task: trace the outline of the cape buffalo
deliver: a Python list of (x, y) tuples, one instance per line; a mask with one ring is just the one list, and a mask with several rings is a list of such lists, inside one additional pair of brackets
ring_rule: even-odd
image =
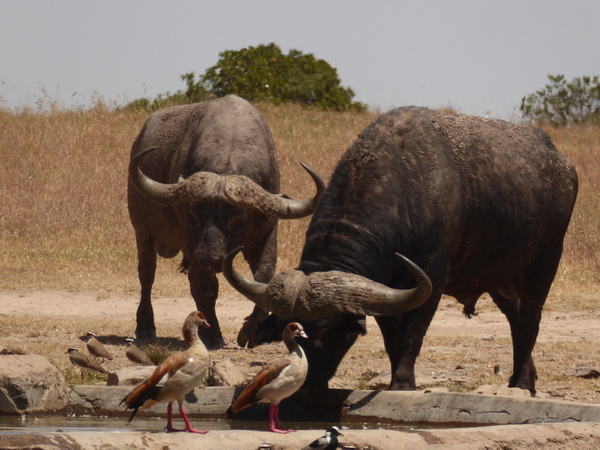
[[(542, 309), (559, 263), (563, 242), (577, 194), (577, 175), (571, 163), (555, 149), (546, 133), (538, 129), (495, 120), (446, 113), (414, 107), (391, 110), (372, 123), (341, 158), (310, 222), (299, 268), (278, 275), (267, 285), (248, 280), (231, 269), (234, 252), (224, 260), (224, 273), (233, 286), (256, 303), (287, 320), (302, 319), (313, 342), (307, 349), (310, 366), (309, 385), (323, 389), (359, 333), (364, 333), (364, 313), (376, 317), (392, 367), (390, 389), (415, 390), (414, 365), (442, 294), (453, 296), (463, 305), (465, 315), (472, 317), (478, 297), (487, 292), (509, 321), (513, 343), (513, 372), (508, 384), (535, 392), (536, 372), (531, 355), (537, 338)], [(410, 286), (410, 275), (394, 256), (395, 251), (408, 257), (429, 276), (433, 289), (427, 301), (407, 312), (401, 304), (395, 312), (387, 297), (364, 296), (366, 278), (378, 286), (401, 289)], [(339, 282), (341, 272), (348, 275), (343, 287)], [(358, 280), (353, 287), (352, 275)]]
[[(204, 312), (211, 327), (202, 330), (201, 337), (210, 349), (222, 347), (224, 343), (215, 311), (215, 303), (218, 293), (218, 282), (215, 274), (221, 271), (222, 260), (228, 251), (241, 245), (256, 280), (265, 282), (273, 277), (277, 254), (277, 220), (303, 217), (311, 214), (324, 185), (318, 176), (304, 165), (317, 185), (317, 193), (312, 200), (293, 200), (277, 194), (280, 180), (275, 148), (270, 131), (263, 117), (250, 103), (235, 95), (190, 105), (172, 107), (156, 112), (149, 117), (133, 144), (129, 169), (128, 200), (129, 213), (136, 237), (141, 298), (137, 313), (136, 336), (141, 339), (156, 339), (151, 293), (158, 255), (169, 259), (183, 251), (182, 269), (187, 272), (192, 296), (199, 310)], [(240, 345), (252, 344), (255, 326), (267, 317), (267, 313), (256, 307), (237, 337)]]

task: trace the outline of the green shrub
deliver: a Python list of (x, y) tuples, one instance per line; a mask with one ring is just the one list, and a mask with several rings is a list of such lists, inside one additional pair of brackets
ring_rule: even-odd
[(600, 124), (600, 81), (598, 76), (575, 78), (570, 82), (566, 81), (564, 75), (547, 75), (550, 82), (545, 88), (523, 97), (521, 103), (520, 110), (525, 118), (531, 119), (539, 123), (546, 123), (556, 126), (567, 126), (581, 124)]
[(292, 50), (285, 56), (273, 42), (267, 45), (252, 46), (238, 50), (228, 50), (221, 53), (217, 64), (211, 67), (197, 80), (194, 71), (180, 76), (186, 85), (186, 89), (171, 93), (161, 94), (153, 100), (143, 98), (135, 100), (126, 105), (125, 109), (142, 109), (150, 111), (178, 104), (192, 103), (231, 94), (235, 94), (250, 101), (268, 101), (273, 103), (292, 102), (324, 109), (343, 111), (352, 110), (362, 112), (366, 111), (366, 106), (359, 102), (352, 102), (355, 95), (352, 89), (343, 87), (335, 69), (324, 60), (316, 59), (314, 55)]
[(267, 45), (252, 46), (235, 51), (229, 50), (221, 53), (218, 63), (208, 69), (202, 79), (206, 87), (218, 97), (234, 93), (251, 101), (270, 101), (276, 103), (284, 101), (296, 102), (325, 109), (344, 110), (352, 109), (362, 111), (367, 110), (363, 104), (351, 101), (355, 95), (351, 89), (343, 87), (335, 69), (324, 60), (318, 59), (312, 54), (306, 54), (292, 49), (287, 55), (283, 54), (277, 45), (271, 43)]

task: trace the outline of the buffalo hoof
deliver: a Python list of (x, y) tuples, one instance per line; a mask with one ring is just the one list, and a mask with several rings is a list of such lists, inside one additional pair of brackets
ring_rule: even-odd
[(225, 347), (226, 344), (222, 337), (217, 337), (219, 338), (201, 338), (202, 341), (208, 350), (217, 350)]
[(392, 379), (392, 381), (390, 385), (389, 390), (408, 391), (412, 391), (416, 390), (416, 384), (414, 379), (410, 380), (400, 380), (400, 381)]
[(529, 390), (532, 397), (536, 396), (535, 384), (538, 377), (536, 369), (532, 359), (530, 357), (524, 366), (519, 377), (517, 378), (514, 372), (511, 376), (509, 382), (509, 387), (516, 387), (525, 390)]
[(520, 378), (517, 382), (514, 381), (512, 376), (508, 386), (510, 388), (518, 388), (529, 391), (532, 397), (536, 397), (536, 393), (535, 382), (534, 380)]
[(154, 329), (150, 330), (136, 330), (135, 335), (136, 333), (136, 339), (142, 341), (157, 341), (156, 330)]

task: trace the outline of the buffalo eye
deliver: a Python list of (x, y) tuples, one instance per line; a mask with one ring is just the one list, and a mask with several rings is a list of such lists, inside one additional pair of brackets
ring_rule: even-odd
[(245, 209), (229, 206), (222, 206), (220, 212), (220, 217), (223, 224), (229, 231), (241, 225), (246, 219), (246, 213)]

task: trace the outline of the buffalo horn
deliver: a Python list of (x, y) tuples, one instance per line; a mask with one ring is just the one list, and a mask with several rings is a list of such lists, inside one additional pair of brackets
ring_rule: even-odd
[(129, 168), (129, 177), (132, 183), (141, 194), (149, 200), (162, 206), (173, 206), (181, 203), (204, 202), (219, 200), (234, 205), (257, 211), (263, 214), (272, 216), (282, 219), (293, 219), (307, 216), (312, 213), (325, 186), (318, 174), (304, 164), (302, 165), (312, 178), (315, 183), (317, 191), (313, 199), (301, 200), (291, 199), (281, 195), (269, 192), (247, 177), (242, 175), (221, 175), (210, 172), (196, 172), (186, 179), (173, 184), (165, 184), (155, 181), (144, 174), (139, 166), (143, 157), (156, 147), (151, 147), (139, 153), (132, 158)]
[(399, 314), (418, 307), (428, 299), (432, 290), (431, 280), (416, 264), (396, 252), (396, 257), (405, 264), (417, 282), (417, 287), (410, 289), (394, 289), (361, 276), (339, 271), (316, 272), (306, 275), (300, 270), (290, 270), (278, 274), (267, 284), (250, 280), (233, 269), (233, 261), (240, 248), (228, 253), (223, 262), (223, 274), (230, 284), (241, 293), (262, 308), (272, 312), (283, 319), (304, 321), (324, 318), (341, 314), (358, 315), (385, 316)]

